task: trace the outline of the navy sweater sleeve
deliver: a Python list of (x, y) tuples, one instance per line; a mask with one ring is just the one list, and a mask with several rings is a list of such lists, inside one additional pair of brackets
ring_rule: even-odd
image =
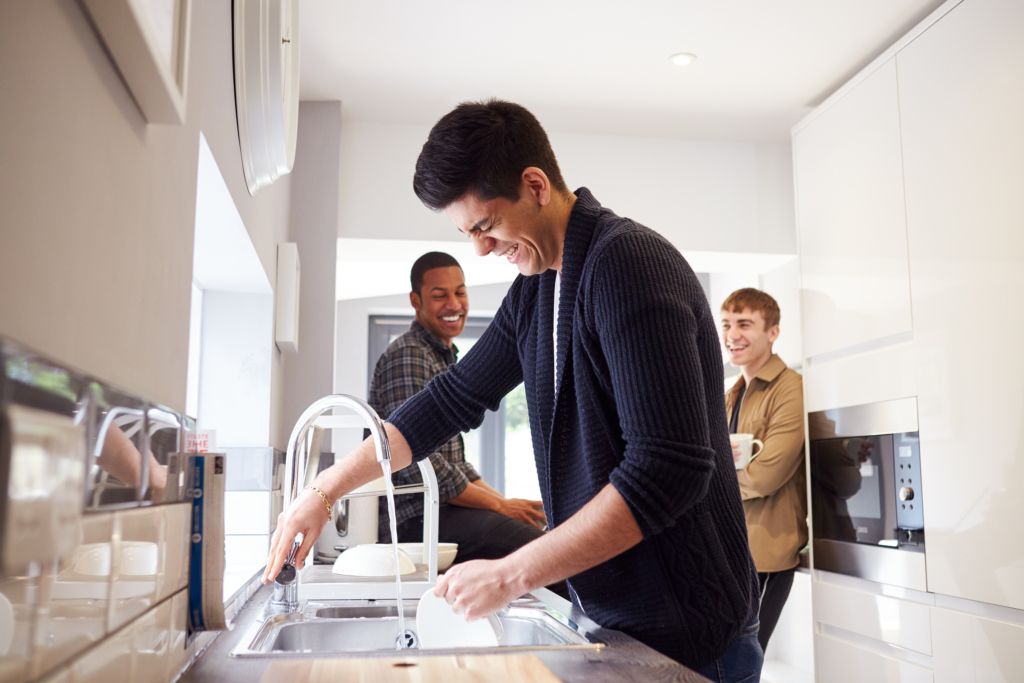
[(477, 342), (459, 362), (429, 382), (423, 390), (411, 398), (390, 416), (389, 420), (402, 434), (411, 447), (414, 460), (426, 457), (456, 434), (478, 427), (483, 422), (485, 410), (496, 410), (502, 398), (522, 381), (522, 370), (516, 346), (517, 295), (521, 290), (523, 278), (519, 277), (512, 285), (494, 319)]
[(679, 253), (659, 235), (647, 231), (622, 234), (606, 243), (591, 271), (590, 319), (607, 364), (625, 446), (623, 461), (610, 474), (610, 481), (628, 504), (646, 538), (671, 525), (706, 494), (715, 464), (715, 453), (711, 444), (697, 341), (696, 306), (708, 307), (703, 293), (692, 290), (700, 285)]

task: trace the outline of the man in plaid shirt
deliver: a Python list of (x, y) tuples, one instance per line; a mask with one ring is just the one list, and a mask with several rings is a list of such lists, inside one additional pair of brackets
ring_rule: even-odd
[[(458, 349), (451, 340), (463, 331), (468, 308), (468, 298), (462, 268), (452, 256), (441, 252), (430, 252), (418, 258), (412, 267), (410, 301), (417, 315), (410, 329), (391, 343), (377, 362), (370, 387), (368, 401), (381, 417), (388, 416), (457, 360)], [(440, 505), (439, 518), (439, 541), (459, 543), (456, 562), (501, 558), (541, 535), (546, 521), (541, 501), (508, 499), (484, 482), (473, 466), (465, 461), (463, 440), (460, 433), (429, 456), (438, 480)], [(399, 542), (414, 542), (423, 539), (423, 504), (421, 495), (404, 495), (395, 497), (396, 522)], [(395, 486), (418, 484), (422, 481), (418, 467), (409, 467), (392, 474)], [(379, 537), (383, 543), (390, 540), (386, 501), (380, 498)]]

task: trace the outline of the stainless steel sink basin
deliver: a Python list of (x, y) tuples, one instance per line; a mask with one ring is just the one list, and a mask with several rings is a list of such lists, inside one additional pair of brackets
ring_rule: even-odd
[[(299, 613), (273, 616), (256, 625), (233, 652), (233, 656), (276, 656), (319, 655), (342, 656), (346, 654), (395, 654), (399, 627), (395, 604), (382, 601), (340, 601), (336, 603), (309, 604)], [(455, 652), (504, 652), (530, 650), (600, 649), (604, 645), (588, 637), (586, 632), (566, 617), (537, 600), (527, 598), (517, 601), (498, 617), (501, 629), (498, 648), (464, 648), (447, 650), (431, 649), (430, 653)], [(415, 632), (415, 603), (405, 603), (406, 629)], [(415, 649), (402, 650), (402, 654), (414, 654)]]

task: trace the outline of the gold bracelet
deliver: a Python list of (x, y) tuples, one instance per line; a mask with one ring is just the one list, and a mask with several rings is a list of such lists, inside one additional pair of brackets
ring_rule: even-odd
[(314, 486), (309, 486), (308, 488), (315, 492), (321, 499), (324, 505), (328, 518), (329, 520), (331, 516), (332, 506), (326, 494), (320, 489)]

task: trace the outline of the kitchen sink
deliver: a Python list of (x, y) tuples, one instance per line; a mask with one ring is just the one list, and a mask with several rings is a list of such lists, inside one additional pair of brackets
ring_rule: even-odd
[[(240, 657), (252, 657), (314, 655), (342, 656), (348, 654), (395, 654), (399, 626), (396, 603), (384, 601), (340, 601), (333, 603), (309, 603), (301, 612), (271, 616), (253, 627), (231, 655)], [(422, 650), (431, 653), (478, 653), (547, 650), (601, 649), (604, 645), (590, 637), (576, 624), (539, 600), (525, 598), (516, 601), (497, 616), (500, 627), (499, 645), (494, 647)], [(416, 604), (405, 602), (403, 611), (406, 621), (406, 629), (412, 632), (412, 648), (399, 651), (406, 655), (415, 653), (417, 641), (415, 615)]]

